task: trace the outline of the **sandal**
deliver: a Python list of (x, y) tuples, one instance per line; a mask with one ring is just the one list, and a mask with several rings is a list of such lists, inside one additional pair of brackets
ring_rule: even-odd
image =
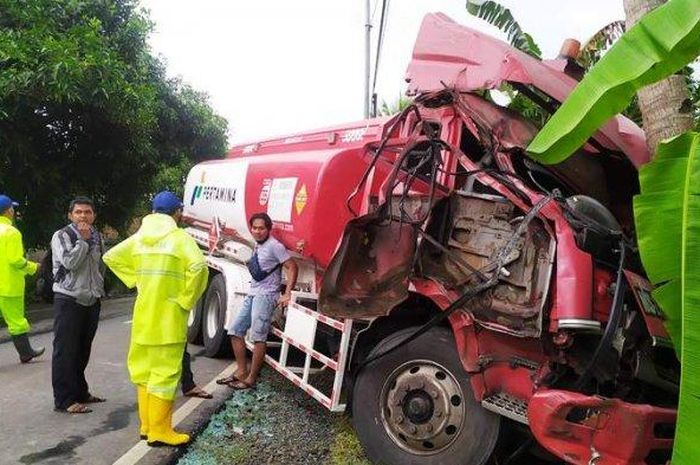
[(101, 403), (106, 402), (106, 399), (95, 396), (91, 394), (90, 393), (86, 399), (81, 402), (85, 404), (94, 403)]
[(81, 403), (75, 402), (65, 409), (57, 408), (53, 409), (56, 411), (70, 414), (80, 414), (91, 413), (93, 410)]
[(216, 380), (216, 383), (220, 385), (228, 385), (237, 381), (241, 381), (236, 377), (235, 373), (229, 376), (222, 378)]
[(205, 391), (201, 388), (197, 386), (196, 386), (184, 394), (185, 397), (189, 397), (207, 399), (212, 399), (213, 395), (212, 394)]
[(237, 380), (237, 381), (230, 383), (227, 384), (227, 386), (235, 390), (241, 391), (244, 390), (250, 390), (255, 389), (255, 384), (249, 384), (248, 382), (241, 380)]

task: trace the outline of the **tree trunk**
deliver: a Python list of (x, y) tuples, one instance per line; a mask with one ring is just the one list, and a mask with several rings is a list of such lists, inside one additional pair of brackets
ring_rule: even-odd
[[(692, 129), (694, 124), (689, 91), (684, 76), (674, 75), (668, 78), (643, 88), (639, 90), (637, 94), (648, 146), (653, 156), (659, 141), (672, 137)], [(666, 0), (623, 0), (626, 17), (626, 25), (627, 31), (645, 14), (666, 2)]]

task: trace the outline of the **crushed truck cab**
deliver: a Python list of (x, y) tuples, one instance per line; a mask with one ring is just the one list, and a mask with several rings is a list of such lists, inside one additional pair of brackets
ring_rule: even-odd
[(641, 130), (624, 116), (614, 117), (565, 163), (543, 167), (529, 158), (524, 150), (540, 128), (517, 111), (495, 104), (487, 91), (506, 85), (546, 113), (554, 110), (578, 82), (566, 73), (576, 64), (564, 59), (543, 62), (522, 53), (497, 40), (436, 14), (425, 17), (406, 76), (414, 104), (397, 115), (235, 146), (225, 159), (202, 163), (191, 169), (185, 189), (185, 215), (190, 233), (207, 252), (211, 275), (208, 292), (190, 315), (190, 342), (203, 342), (208, 355), (215, 356), (228, 346), (224, 329), (236, 313), (251, 279), (244, 264), (253, 251), (246, 218), (262, 210), (273, 218), (273, 234), (287, 246), (300, 265), (299, 282), (289, 309), (276, 315), (266, 362), (332, 411), (351, 409), (356, 430), (368, 456), (379, 464), (483, 464), (493, 456), (502, 428), (528, 432), (519, 449), (498, 448), (516, 454), (535, 447), (571, 464), (636, 465), (665, 464), (671, 457), (680, 368), (634, 247), (632, 198), (638, 191), (636, 169), (650, 159)]

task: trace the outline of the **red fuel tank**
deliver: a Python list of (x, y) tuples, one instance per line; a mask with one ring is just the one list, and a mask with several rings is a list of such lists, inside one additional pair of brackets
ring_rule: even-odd
[[(254, 154), (241, 154), (248, 149), (233, 149), (230, 158), (198, 164), (190, 171), (185, 188), (185, 220), (199, 229), (209, 228), (218, 221), (223, 235), (235, 239), (237, 235), (251, 241), (247, 220), (254, 213), (267, 212), (273, 220), (273, 235), (284, 243), (289, 250), (296, 251), (323, 268), (327, 266), (348, 221), (353, 217), (346, 205), (348, 197), (353, 192), (367, 167), (371, 156), (365, 153), (365, 145), (380, 134), (380, 125), (376, 125), (363, 132), (353, 144), (339, 144), (335, 147), (319, 147), (319, 143), (309, 149), (285, 151), (257, 147)], [(360, 200), (359, 196), (353, 203), (357, 212)]]

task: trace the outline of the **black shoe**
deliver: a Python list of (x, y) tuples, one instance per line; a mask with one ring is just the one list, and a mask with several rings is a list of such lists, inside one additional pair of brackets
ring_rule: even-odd
[(15, 346), (20, 358), (20, 363), (26, 363), (36, 357), (40, 356), (45, 352), (45, 348), (41, 347), (37, 349), (32, 348), (27, 334), (25, 333), (20, 335), (12, 336), (12, 340)]

